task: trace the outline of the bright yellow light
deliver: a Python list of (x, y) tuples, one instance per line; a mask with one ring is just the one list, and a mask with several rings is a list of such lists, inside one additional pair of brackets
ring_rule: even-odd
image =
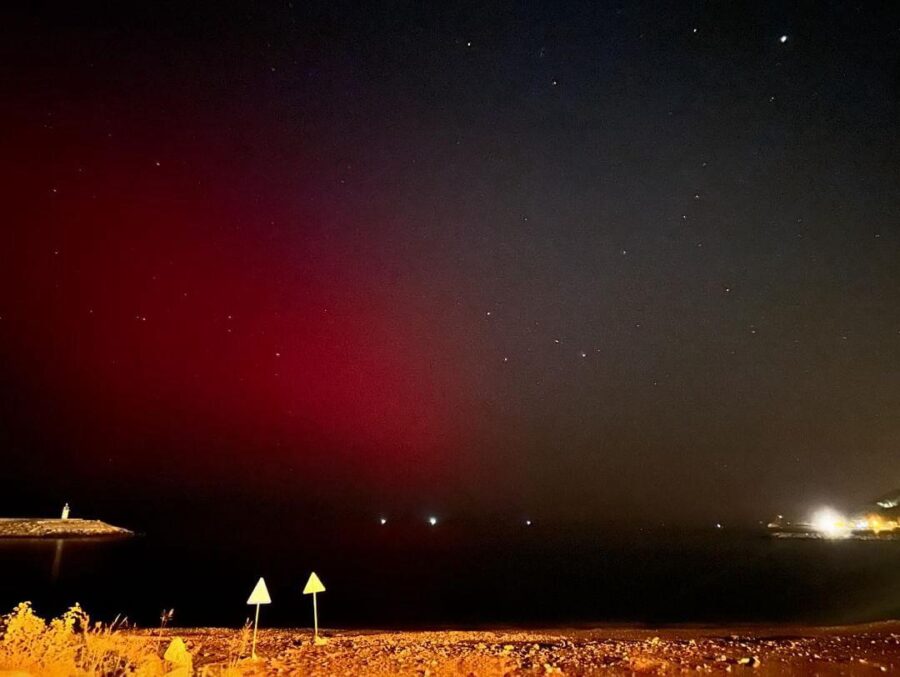
[(848, 536), (850, 532), (851, 526), (844, 516), (829, 508), (822, 508), (813, 514), (811, 522), (814, 529), (819, 532), (825, 537), (830, 538), (840, 538)]
[(877, 535), (879, 533), (883, 531), (892, 531), (898, 527), (897, 521), (893, 520), (887, 520), (877, 514), (871, 514), (866, 517), (866, 524), (867, 528)]

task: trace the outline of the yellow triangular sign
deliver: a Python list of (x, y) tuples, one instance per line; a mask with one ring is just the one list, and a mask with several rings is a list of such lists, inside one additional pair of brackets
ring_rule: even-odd
[(310, 594), (324, 592), (325, 588), (316, 573), (312, 572), (303, 590), (303, 594)]
[(257, 583), (247, 601), (247, 605), (270, 604), (271, 600), (264, 578), (261, 577)]

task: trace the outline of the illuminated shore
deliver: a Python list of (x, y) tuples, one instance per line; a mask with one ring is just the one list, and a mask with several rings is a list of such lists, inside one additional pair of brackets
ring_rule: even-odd
[(528, 675), (667, 674), (694, 671), (721, 673), (754, 669), (759, 674), (878, 674), (900, 670), (900, 622), (892, 622), (854, 626), (825, 628), (791, 626), (653, 630), (621, 628), (570, 630), (424, 631), (420, 632), (326, 631), (327, 645), (313, 645), (310, 630), (260, 630), (256, 661), (238, 657), (247, 653), (247, 635), (238, 630), (212, 629), (166, 629), (164, 638), (179, 636), (185, 640), (196, 669), (230, 666), (237, 674), (356, 675)]
[(889, 541), (895, 541), (900, 540), (900, 533), (895, 532), (880, 533), (876, 533), (869, 531), (849, 532), (836, 536), (831, 535), (820, 532), (813, 529), (796, 529), (794, 530), (770, 530), (769, 533), (772, 538), (794, 539), (835, 540)]
[(766, 526), (771, 536), (778, 538), (819, 539), (848, 539), (872, 541), (877, 540), (900, 540), (900, 517), (897, 513), (897, 508), (900, 503), (900, 492), (895, 491), (880, 498), (854, 515), (848, 516), (828, 507), (821, 508), (814, 512), (808, 521), (787, 521), (782, 514)]
[(50, 539), (69, 538), (122, 537), (134, 535), (129, 530), (111, 525), (99, 520), (79, 519), (74, 518), (62, 519), (28, 518), (0, 518), (0, 538), (46, 538)]

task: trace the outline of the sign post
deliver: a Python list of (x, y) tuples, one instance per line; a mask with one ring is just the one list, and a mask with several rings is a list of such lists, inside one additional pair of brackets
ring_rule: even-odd
[(318, 632), (317, 601), (317, 593), (326, 591), (321, 581), (318, 577), (315, 572), (312, 572), (303, 590), (303, 595), (312, 594), (313, 598), (314, 624), (314, 644), (325, 644), (327, 640), (319, 637)]
[(265, 604), (270, 604), (271, 600), (264, 578), (261, 577), (248, 598), (247, 605), (256, 605), (252, 643), (252, 647), (251, 654), (252, 658), (256, 658), (255, 650), (257, 641), (257, 635), (260, 605)]

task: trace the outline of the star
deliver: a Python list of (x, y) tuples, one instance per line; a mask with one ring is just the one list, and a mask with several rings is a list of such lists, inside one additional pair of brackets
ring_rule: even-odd
[(779, 42), (783, 44), (787, 42), (788, 40), (788, 35), (784, 34), (779, 37)]

